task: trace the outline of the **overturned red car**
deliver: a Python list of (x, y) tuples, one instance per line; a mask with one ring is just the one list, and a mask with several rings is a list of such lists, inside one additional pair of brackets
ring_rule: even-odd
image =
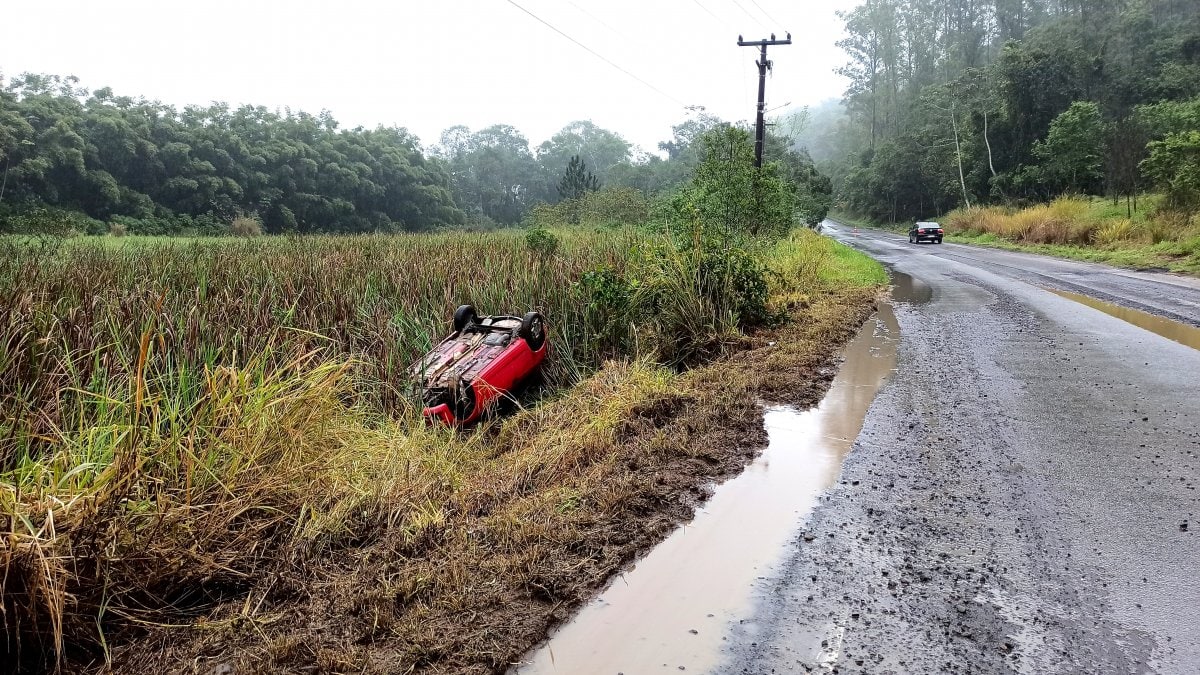
[(439, 421), (451, 425), (466, 425), (475, 422), (487, 411), (526, 380), (539, 368), (548, 351), (545, 321), (540, 313), (531, 310), (522, 317), (504, 315), (479, 317), (472, 305), (463, 305), (456, 310), (453, 324), (454, 332), (443, 340), (428, 354), (412, 366), (412, 373), (422, 388), (425, 419), (430, 422)]

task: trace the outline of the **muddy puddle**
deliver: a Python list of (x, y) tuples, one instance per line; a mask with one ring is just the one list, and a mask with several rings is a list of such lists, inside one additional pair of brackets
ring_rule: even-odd
[(770, 445), (741, 475), (721, 484), (691, 523), (681, 527), (613, 582), (510, 674), (529, 675), (572, 673), (638, 674), (653, 672), (704, 672), (718, 665), (728, 626), (751, 610), (755, 581), (771, 572), (821, 493), (839, 477), (842, 460), (860, 431), (866, 413), (878, 390), (895, 368), (899, 329), (891, 307), (884, 303), (846, 348), (846, 359), (820, 406), (803, 412), (787, 407), (769, 407), (764, 417)]
[(1200, 329), (1162, 317), (1100, 300), (1072, 292), (1049, 289), (1057, 295), (1078, 302), (1176, 342), (1200, 350)]
[(892, 297), (895, 301), (913, 304), (920, 304), (928, 302), (932, 299), (932, 287), (928, 284), (905, 273), (892, 271)]

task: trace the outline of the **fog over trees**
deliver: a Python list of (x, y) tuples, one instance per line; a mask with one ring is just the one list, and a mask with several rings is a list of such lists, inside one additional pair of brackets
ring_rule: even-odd
[(820, 168), (833, 177), (841, 204), (863, 215), (897, 221), (936, 215), (956, 207), (987, 202), (1016, 203), (1044, 200), (1064, 193), (1103, 194), (1117, 198), (1149, 190), (1166, 192), (1169, 204), (1195, 209), (1200, 178), (1200, 29), (1200, 4), (1192, 0), (868, 0), (843, 15), (847, 33), (840, 43), (848, 58), (842, 72), (851, 80), (843, 100), (814, 108), (797, 144), (812, 150)]

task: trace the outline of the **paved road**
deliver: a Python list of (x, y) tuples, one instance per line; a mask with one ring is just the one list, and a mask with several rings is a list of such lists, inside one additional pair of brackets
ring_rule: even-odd
[(761, 582), (757, 607), (731, 635), (721, 673), (855, 673), (979, 672), (984, 673), (1200, 673), (1200, 351), (1043, 289), (1047, 287), (1080, 292), (1200, 325), (1200, 285), (1192, 280), (949, 244), (913, 246), (891, 233), (834, 234), (916, 280), (896, 309), (901, 332), (897, 371), (876, 397), (838, 483), (814, 510), (777, 573)]

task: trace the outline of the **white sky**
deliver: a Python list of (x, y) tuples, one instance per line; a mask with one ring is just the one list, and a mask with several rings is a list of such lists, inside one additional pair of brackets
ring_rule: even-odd
[(794, 44), (769, 49), (776, 71), (767, 84), (767, 107), (813, 104), (841, 94), (846, 82), (832, 71), (845, 61), (835, 43), (843, 33), (834, 11), (858, 5), (858, 0), (514, 0), (519, 4), (671, 97), (654, 92), (551, 30), (505, 0), (282, 1), (278, 0), (39, 0), (7, 3), (0, 31), (0, 69), (7, 77), (27, 71), (79, 76), (88, 88), (111, 86), (118, 95), (143, 96), (179, 106), (216, 100), (318, 112), (328, 108), (344, 127), (386, 125), (406, 126), (428, 146), (435, 144), (442, 129), (457, 123), (477, 129), (499, 122), (517, 126), (535, 146), (572, 120), (590, 119), (650, 151), (670, 136), (670, 126), (687, 117), (683, 105), (702, 105), (711, 113), (728, 120), (752, 119), (757, 83), (753, 49), (735, 46), (739, 32), (748, 40), (791, 31)]

